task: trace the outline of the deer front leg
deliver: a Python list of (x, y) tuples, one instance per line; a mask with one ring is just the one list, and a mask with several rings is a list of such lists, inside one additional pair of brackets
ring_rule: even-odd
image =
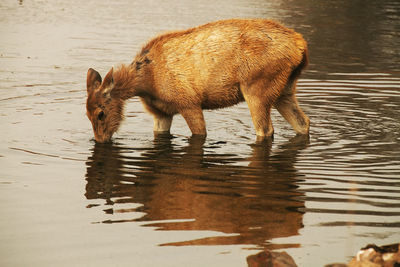
[(192, 133), (192, 135), (198, 135), (205, 136), (207, 135), (206, 131), (206, 127), (202, 109), (199, 107), (195, 107), (197, 108), (193, 108), (182, 110), (181, 109), (180, 113), (186, 121)]
[(171, 116), (165, 116), (161, 117), (157, 116), (154, 116), (154, 126), (153, 130), (155, 135), (165, 134), (169, 134), (172, 122), (173, 117)]
[(163, 112), (157, 108), (152, 104), (152, 98), (140, 97), (140, 101), (141, 100), (143, 105), (148, 112), (152, 115), (153, 115), (154, 121), (153, 129), (155, 135), (165, 134), (169, 134), (170, 132), (171, 125), (172, 123), (173, 115), (170, 115)]

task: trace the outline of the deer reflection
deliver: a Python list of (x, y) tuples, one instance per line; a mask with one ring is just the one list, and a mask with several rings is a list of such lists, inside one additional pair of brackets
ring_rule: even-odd
[[(271, 142), (266, 141), (252, 145), (252, 154), (246, 158), (241, 158), (235, 154), (214, 155), (212, 145), (204, 146), (204, 140), (194, 138), (190, 139), (186, 147), (175, 146), (170, 138), (156, 138), (153, 145), (147, 149), (130, 149), (111, 144), (95, 144), (92, 156), (87, 159), (87, 178), (86, 195), (87, 199), (104, 199), (107, 207), (104, 211), (111, 214), (105, 223), (112, 223), (134, 221), (148, 221), (150, 225), (163, 230), (211, 230), (235, 235), (212, 237), (164, 245), (236, 244), (252, 244), (262, 247), (267, 246), (267, 241), (273, 238), (297, 235), (302, 225), (302, 214), (301, 210), (304, 206), (301, 193), (297, 189), (301, 176), (296, 170), (294, 166), (298, 152), (307, 146), (308, 140), (300, 136), (294, 138), (271, 153)], [(131, 203), (133, 208), (123, 204)], [(124, 212), (124, 216), (117, 215)]]

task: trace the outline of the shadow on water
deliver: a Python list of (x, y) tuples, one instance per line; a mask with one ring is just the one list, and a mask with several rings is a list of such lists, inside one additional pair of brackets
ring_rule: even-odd
[[(87, 199), (104, 199), (107, 207), (104, 212), (111, 215), (112, 218), (101, 223), (147, 222), (144, 226), (151, 226), (161, 230), (205, 230), (216, 231), (227, 235), (166, 244), (161, 245), (210, 245), (251, 244), (260, 247), (271, 247), (265, 242), (273, 238), (297, 235), (302, 226), (303, 213), (299, 210), (304, 208), (303, 194), (297, 191), (297, 184), (302, 178), (294, 167), (298, 153), (308, 145), (308, 137), (295, 137), (281, 146), (278, 153), (271, 155), (271, 142), (256, 143), (251, 145), (251, 155), (246, 158), (239, 158), (235, 153), (219, 155), (205, 152), (219, 143), (205, 145), (204, 140), (190, 139), (185, 147), (175, 146), (171, 138), (156, 138), (152, 146), (141, 151), (140, 156), (131, 156), (138, 150), (123, 147), (115, 144), (95, 144), (92, 155), (87, 159), (86, 194)], [(274, 248), (297, 247), (298, 244), (274, 245)], [(129, 208), (129, 204), (135, 204), (135, 208)], [(238, 162), (244, 165), (232, 165)]]

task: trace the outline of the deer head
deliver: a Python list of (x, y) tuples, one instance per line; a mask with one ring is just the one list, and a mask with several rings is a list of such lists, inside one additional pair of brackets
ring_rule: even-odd
[(118, 129), (123, 118), (123, 111), (124, 101), (116, 94), (111, 94), (114, 88), (113, 73), (113, 68), (108, 72), (103, 81), (99, 73), (90, 67), (87, 74), (87, 103), (86, 101), (87, 116), (92, 124), (95, 140), (100, 143), (109, 142), (112, 136)]

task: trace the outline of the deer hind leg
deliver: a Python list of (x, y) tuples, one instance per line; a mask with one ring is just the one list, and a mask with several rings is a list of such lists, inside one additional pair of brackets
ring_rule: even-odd
[(310, 124), (310, 120), (304, 112), (300, 108), (295, 94), (296, 92), (296, 86), (297, 80), (302, 70), (307, 63), (307, 50), (303, 57), (302, 62), (297, 66), (287, 79), (280, 97), (279, 97), (274, 105), (279, 112), (291, 125), (295, 131), (299, 134), (303, 134), (305, 135), (309, 133)]
[(255, 129), (258, 140), (265, 139), (273, 136), (274, 131), (270, 114), (271, 114), (271, 108), (277, 97), (274, 93), (274, 91), (269, 88), (266, 90), (264, 89), (268, 87), (262, 82), (255, 83), (248, 88), (242, 88), (242, 92), (245, 100), (247, 102)]
[(279, 112), (291, 125), (295, 131), (299, 134), (309, 134), (310, 121), (306, 114), (300, 108), (294, 92), (282, 95), (275, 104), (275, 107)]
[(192, 133), (192, 135), (206, 136), (206, 127), (202, 109), (200, 108), (202, 107), (193, 107), (191, 108), (185, 109), (180, 111), (180, 113), (183, 117), (187, 123)]
[(272, 137), (274, 133), (272, 122), (270, 115), (271, 111), (271, 105), (266, 104), (258, 99), (252, 96), (245, 96), (246, 101), (249, 107), (254, 127), (255, 127), (256, 134), (258, 138), (256, 139), (263, 139), (268, 137)]

